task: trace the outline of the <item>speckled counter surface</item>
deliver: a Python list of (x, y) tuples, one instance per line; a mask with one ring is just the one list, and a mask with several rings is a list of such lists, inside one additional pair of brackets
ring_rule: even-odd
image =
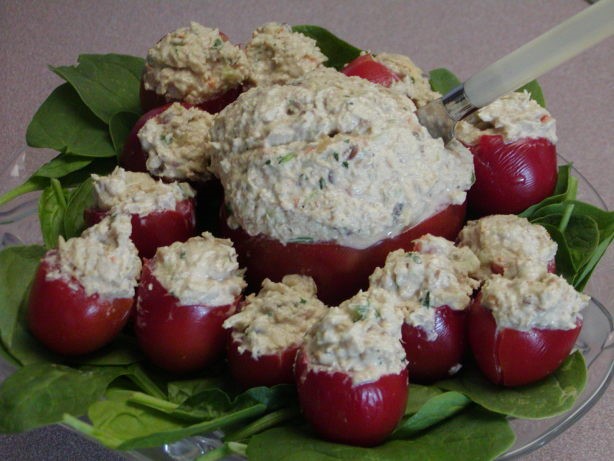
[[(246, 41), (254, 27), (273, 20), (294, 24), (309, 23), (321, 25), (361, 48), (407, 54), (424, 69), (446, 66), (463, 79), (589, 5), (584, 0), (510, 0), (352, 1), (346, 0), (294, 1), (123, 1), (99, 0), (52, 1), (6, 0), (0, 3), (0, 80), (5, 88), (0, 93), (0, 146), (0, 171), (4, 171), (25, 145), (25, 130), (36, 109), (61, 81), (46, 66), (74, 64), (80, 53), (119, 53), (141, 55), (164, 34), (193, 20), (222, 30), (236, 42)], [(614, 94), (614, 40), (611, 38), (540, 78), (549, 109), (557, 120), (559, 140), (558, 149), (593, 185), (611, 209), (614, 205), (614, 145), (612, 137)], [(523, 459), (532, 460), (610, 460), (614, 455), (614, 392), (611, 387), (585, 417), (560, 436)], [(0, 459), (12, 461), (39, 460), (118, 460), (122, 457), (55, 425), (20, 435), (0, 436)], [(612, 285), (613, 259), (611, 250), (596, 274), (607, 298), (601, 300), (612, 311), (614, 306)]]

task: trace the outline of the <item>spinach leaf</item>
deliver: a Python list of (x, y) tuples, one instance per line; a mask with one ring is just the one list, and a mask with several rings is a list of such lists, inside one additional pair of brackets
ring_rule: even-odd
[(119, 112), (132, 112), (136, 114), (141, 114), (139, 95), (140, 78), (144, 63), (143, 58), (114, 54), (98, 55), (79, 55), (77, 66), (63, 66), (51, 68), (54, 72), (69, 83), (76, 91), (83, 102), (101, 121), (108, 124), (112, 116)]
[(26, 136), (27, 144), (32, 147), (40, 147), (53, 149), (63, 153), (79, 155), (90, 157), (111, 157), (116, 155), (106, 125), (97, 118), (83, 103), (74, 89), (68, 84), (63, 84), (54, 90), (41, 106), (35, 114), (27, 129)]
[(106, 400), (95, 402), (89, 407), (88, 416), (93, 425), (86, 424), (70, 416), (65, 416), (63, 421), (71, 426), (97, 439), (108, 447), (119, 449), (127, 449), (153, 447), (179, 440), (183, 438), (203, 433), (209, 432), (251, 419), (262, 414), (265, 410), (265, 406), (258, 403), (248, 407), (225, 413), (213, 419), (189, 425), (183, 421), (168, 414), (134, 402), (132, 393), (122, 393)]
[(443, 381), (436, 384), (442, 388), (463, 393), (474, 402), (488, 410), (505, 415), (527, 419), (541, 419), (551, 417), (569, 410), (585, 386), (587, 377), (585, 363), (581, 353), (577, 350), (565, 360), (558, 370), (548, 377), (538, 382), (529, 385), (512, 388), (503, 388), (490, 383), (475, 367), (469, 367), (462, 371), (457, 378)]
[(15, 330), (17, 325), (20, 307), (23, 301), (27, 298), (28, 290), (45, 250), (41, 245), (33, 245), (29, 246), (13, 246), (5, 248), (0, 251), (0, 340), (10, 353)]
[(416, 384), (412, 383), (409, 390), (408, 399), (406, 406), (405, 415), (411, 415), (417, 413), (424, 404), (434, 397), (440, 395), (444, 392), (436, 387)]
[(176, 404), (180, 404), (184, 402), (189, 398), (204, 391), (209, 390), (213, 388), (217, 388), (222, 386), (224, 382), (224, 378), (200, 378), (196, 379), (179, 381), (173, 381), (168, 383), (168, 397), (169, 401)]
[(525, 90), (529, 92), (531, 96), (531, 99), (535, 100), (539, 105), (545, 108), (546, 106), (545, 99), (541, 87), (537, 81), (538, 80), (532, 80), (532, 81), (518, 89), (516, 91), (520, 92)]
[(67, 239), (73, 237), (79, 236), (85, 228), (84, 213), (85, 209), (92, 207), (94, 205), (93, 190), (93, 184), (90, 176), (70, 193), (67, 199), (67, 207), (63, 216), (63, 227), (64, 231), (63, 236)]
[(135, 123), (138, 119), (140, 117), (136, 114), (128, 112), (119, 112), (112, 116), (109, 121), (109, 131), (115, 150), (118, 155), (122, 152), (125, 141)]
[(392, 435), (392, 438), (406, 438), (414, 434), (442, 421), (464, 409), (471, 401), (462, 394), (458, 392), (451, 391), (442, 393), (429, 399), (414, 415), (403, 419)]
[(514, 440), (514, 435), (505, 418), (474, 406), (411, 439), (390, 441), (374, 448), (364, 448), (327, 442), (314, 436), (308, 428), (297, 426), (288, 426), (272, 429), (252, 437), (248, 443), (247, 454), (250, 461), (321, 461), (343, 460), (354, 461), (421, 461), (425, 460), (436, 461), (470, 461), (491, 460), (509, 448)]
[(292, 31), (301, 33), (315, 40), (319, 48), (328, 59), (325, 63), (326, 66), (340, 70), (348, 63), (360, 55), (361, 50), (341, 39), (322, 27), (314, 25), (296, 25), (292, 27)]
[(68, 174), (86, 167), (91, 164), (93, 159), (91, 158), (67, 154), (60, 154), (34, 171), (33, 176), (52, 178), (60, 178)]
[(462, 83), (450, 70), (443, 68), (437, 68), (429, 71), (429, 81), (432, 89), (438, 92), (442, 95), (444, 95)]
[(109, 384), (118, 377), (126, 373), (126, 369), (122, 367), (100, 367), (79, 370), (61, 365), (44, 363), (26, 366), (18, 370), (4, 381), (0, 387), (0, 431), (5, 432), (18, 432), (61, 421), (63, 413), (70, 413), (78, 416), (85, 413), (89, 405), (101, 398)]
[(553, 194), (540, 202), (528, 208), (519, 214), (519, 216), (528, 218), (530, 220), (534, 213), (538, 210), (548, 205), (553, 204), (560, 203), (567, 200), (573, 200), (576, 198), (577, 190), (577, 179), (571, 175), (571, 164), (559, 166), (557, 180)]
[(64, 234), (64, 215), (67, 204), (66, 199), (67, 193), (56, 178), (52, 178), (50, 186), (44, 190), (40, 197), (38, 210), (39, 216), (39, 221), (42, 235), (46, 248), (50, 249), (56, 247), (58, 243), (58, 237)]
[(6, 192), (0, 196), (0, 206), (5, 204), (20, 196), (31, 192), (38, 191), (43, 189), (49, 185), (49, 181), (47, 178), (37, 177), (31, 177), (20, 185)]

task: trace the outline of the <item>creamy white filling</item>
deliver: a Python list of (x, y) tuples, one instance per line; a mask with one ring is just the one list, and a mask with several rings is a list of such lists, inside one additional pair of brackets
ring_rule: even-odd
[(143, 78), (144, 87), (172, 100), (182, 100), (195, 105), (238, 87), (245, 81), (249, 73), (249, 66), (244, 51), (224, 39), (217, 29), (210, 29), (192, 21), (189, 27), (183, 27), (166, 35), (153, 47), (148, 51)]
[(459, 235), (459, 245), (468, 247), (476, 254), (481, 263), (481, 267), (474, 275), (481, 279), (487, 278), (493, 271), (502, 272), (508, 278), (518, 277), (530, 279), (539, 277), (548, 270), (548, 265), (553, 262), (557, 251), (557, 246), (543, 226), (530, 223), (527, 219), (514, 215), (492, 215), (473, 221), (469, 221), (461, 231)]
[(230, 240), (216, 238), (206, 231), (202, 236), (193, 237), (184, 242), (176, 242), (166, 247), (159, 247), (153, 259), (153, 274), (164, 288), (172, 295), (176, 297), (181, 305), (199, 305), (213, 307), (229, 305), (233, 303), (241, 293), (246, 284), (243, 278), (243, 272), (239, 267), (236, 253)]
[(278, 354), (292, 347), (301, 345), (306, 332), (311, 328), (313, 324), (325, 314), (328, 308), (316, 296), (316, 287), (313, 278), (299, 275), (286, 275), (279, 284), (266, 279), (262, 283), (262, 288), (258, 294), (251, 294), (245, 299), (240, 312), (228, 318), (224, 323), (224, 328), (232, 328), (232, 338), (239, 343), (239, 352), (249, 351), (254, 358), (264, 355)]
[(74, 283), (75, 279), (84, 289), (88, 296), (97, 294), (106, 299), (125, 298), (133, 298), (141, 268), (141, 262), (138, 256), (138, 251), (130, 239), (132, 229), (129, 216), (123, 215), (110, 215), (97, 224), (85, 230), (81, 236), (70, 239), (66, 241), (60, 236), (58, 250), (49, 254), (49, 263), (57, 268), (47, 273), (46, 280), (65, 280), (74, 291), (80, 287)]
[(263, 234), (283, 242), (300, 241), (333, 241), (343, 245), (358, 248), (368, 247), (382, 239), (393, 236), (433, 215), (448, 205), (462, 203), (472, 182), (473, 162), (470, 153), (457, 142), (445, 148), (441, 140), (432, 138), (418, 122), (411, 101), (389, 90), (356, 77), (349, 77), (330, 69), (316, 70), (291, 85), (252, 88), (217, 116), (212, 131), (212, 145), (217, 148), (212, 157), (212, 167), (224, 186), (226, 201), (232, 211), (230, 227), (240, 226), (251, 235)]
[(519, 330), (528, 330), (532, 328), (569, 330), (576, 327), (576, 320), (581, 317), (580, 311), (588, 304), (590, 297), (578, 292), (561, 277), (546, 272), (540, 279), (527, 279), (521, 278), (509, 279), (496, 274), (486, 280), (481, 290), (481, 303), (491, 310), (499, 328), (511, 328)]
[(480, 109), (472, 116), (458, 123), (456, 127), (456, 137), (466, 144), (476, 144), (482, 135), (502, 135), (505, 142), (511, 142), (525, 138), (545, 138), (555, 145), (557, 141), (556, 130), (556, 122), (549, 112), (532, 99), (527, 91), (511, 93), (500, 98)]
[(435, 308), (445, 306), (455, 310), (463, 310), (469, 305), (473, 291), (479, 286), (479, 282), (468, 275), (477, 270), (480, 264), (476, 256), (467, 248), (456, 248), (452, 242), (442, 238), (428, 235), (416, 241), (416, 251), (408, 252), (397, 250), (389, 254), (383, 268), (377, 268), (370, 277), (370, 289), (378, 287), (385, 290), (391, 297), (396, 307), (404, 317), (405, 323), (422, 329), (427, 335), (428, 341), (434, 341), (438, 336), (435, 330)]
[(300, 33), (293, 32), (290, 25), (271, 22), (263, 25), (254, 31), (251, 39), (246, 45), (245, 50), (250, 67), (250, 80), (255, 85), (262, 85), (283, 84), (302, 76), (308, 72), (322, 65), (327, 59), (318, 48), (315, 40)]
[(403, 55), (390, 53), (379, 53), (373, 58), (377, 61), (389, 68), (400, 80), (392, 83), (390, 89), (412, 99), (418, 107), (422, 107), (432, 100), (442, 96), (437, 92), (432, 90), (430, 84), (428, 76), (424, 71), (414, 64), (412, 60), (408, 57)]
[(165, 183), (160, 180), (156, 180), (146, 173), (127, 171), (117, 166), (112, 173), (106, 176), (92, 174), (95, 204), (100, 210), (111, 210), (118, 213), (135, 214), (143, 216), (155, 211), (175, 210), (177, 202), (194, 197), (195, 191), (186, 183)]
[(137, 134), (142, 148), (147, 155), (146, 166), (148, 171), (154, 176), (177, 180), (204, 182), (212, 177), (208, 169), (210, 160), (207, 147), (210, 139), (209, 131), (213, 123), (213, 116), (207, 112), (194, 108), (187, 109), (178, 103), (174, 103), (162, 113), (146, 122)]
[(374, 289), (367, 292), (360, 292), (337, 307), (330, 308), (322, 319), (317, 322), (305, 337), (304, 348), (311, 369), (330, 373), (341, 372), (350, 376), (354, 385), (375, 381), (384, 375), (400, 373), (407, 365), (404, 348), (401, 343), (401, 327), (403, 320), (401, 315), (395, 308), (386, 291), (379, 289)]

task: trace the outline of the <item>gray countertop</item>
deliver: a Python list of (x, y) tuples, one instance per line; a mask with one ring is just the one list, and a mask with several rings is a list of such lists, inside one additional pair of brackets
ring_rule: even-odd
[[(502, 1), (476, 0), (351, 1), (347, 0), (294, 1), (150, 1), (138, 0), (59, 1), (7, 0), (0, 3), (0, 78), (6, 89), (0, 93), (0, 118), (4, 127), (0, 134), (0, 171), (4, 171), (25, 145), (25, 130), (34, 112), (60, 81), (46, 66), (74, 64), (80, 53), (120, 53), (144, 56), (148, 48), (164, 34), (193, 20), (222, 30), (235, 42), (245, 42), (255, 27), (272, 20), (297, 24), (308, 23), (322, 25), (360, 48), (406, 54), (424, 69), (447, 66), (463, 79), (586, 7), (588, 3), (581, 0)], [(610, 208), (614, 207), (613, 166), (614, 146), (612, 137), (614, 93), (614, 39), (610, 38), (540, 78), (549, 109), (557, 120), (558, 152), (571, 161), (596, 189)], [(586, 416), (560, 436), (523, 459), (532, 460), (605, 460), (614, 457), (614, 392), (610, 388)], [(114, 460), (122, 457), (57, 426), (16, 435), (0, 436), (0, 460)], [(612, 312), (612, 253), (611, 249), (596, 274), (607, 298), (601, 300)]]

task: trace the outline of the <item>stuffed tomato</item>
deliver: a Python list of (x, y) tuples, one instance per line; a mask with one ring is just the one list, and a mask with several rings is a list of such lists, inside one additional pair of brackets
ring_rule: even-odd
[(402, 340), (407, 356), (409, 376), (412, 382), (428, 383), (453, 375), (461, 368), (466, 350), (466, 309), (470, 303), (473, 292), (479, 285), (479, 281), (469, 276), (479, 268), (479, 261), (469, 248), (456, 248), (452, 242), (440, 237), (426, 235), (414, 242), (414, 251), (407, 253), (400, 249), (389, 254), (383, 267), (377, 268), (370, 278), (370, 289), (376, 287), (384, 290), (389, 294), (393, 304), (403, 315)]
[(364, 446), (372, 446), (382, 442), (394, 429), (404, 414), (408, 395), (408, 376), (404, 351), (400, 341), (402, 319), (398, 311), (391, 306), (386, 291), (374, 289), (361, 293), (337, 307), (330, 308), (326, 314), (309, 332), (297, 356), (295, 368), (295, 376), (300, 406), (305, 417), (319, 435), (331, 441)]
[(231, 242), (215, 238), (210, 234), (204, 232), (201, 236), (191, 238), (185, 242), (178, 242), (166, 247), (159, 248), (153, 258), (145, 261), (138, 291), (135, 331), (139, 345), (152, 363), (170, 372), (183, 373), (197, 371), (223, 356), (226, 335), (222, 326), (224, 321), (235, 312), (244, 283)]
[(472, 162), (470, 153), (458, 143), (447, 146), (431, 137), (418, 122), (410, 100), (364, 80), (351, 79), (331, 69), (315, 70), (293, 85), (252, 89), (216, 117), (212, 131), (212, 140), (218, 148), (212, 157), (212, 168), (224, 187), (225, 205), (221, 223), (226, 235), (235, 241), (242, 266), (246, 266), (249, 285), (255, 290), (266, 277), (277, 282), (288, 272), (314, 277), (320, 299), (333, 306), (367, 286), (368, 277), (391, 250), (408, 247), (413, 239), (428, 232), (454, 239), (463, 222), (465, 191), (471, 186)]
[(509, 279), (498, 274), (487, 279), (469, 311), (468, 332), (470, 346), (479, 368), (489, 380), (498, 385), (515, 386), (529, 384), (544, 378), (556, 370), (572, 350), (582, 325), (581, 311), (587, 304), (590, 298), (577, 292), (561, 277), (548, 273), (536, 279), (517, 278)]
[(242, 90), (242, 86), (249, 73), (249, 65), (243, 50), (229, 42), (227, 36), (216, 29), (207, 28), (193, 21), (190, 26), (180, 28), (164, 36), (158, 43), (148, 50), (145, 67), (141, 79), (140, 99), (143, 110), (147, 111), (170, 102), (185, 102), (212, 113), (218, 112), (235, 99)]
[(128, 172), (118, 166), (110, 175), (104, 176), (92, 175), (94, 190), (94, 207), (85, 210), (85, 221), (87, 225), (95, 224), (108, 215), (117, 214), (125, 214), (131, 216), (132, 226), (132, 233), (131, 237), (137, 248), (141, 257), (152, 257), (158, 247), (168, 245), (176, 241), (185, 241), (195, 233), (195, 222), (194, 191), (187, 183), (165, 183), (155, 180), (145, 173)]
[(251, 294), (240, 304), (240, 311), (227, 319), (224, 323), (224, 328), (228, 329), (227, 359), (232, 377), (245, 388), (260, 386), (272, 386), (277, 384), (294, 382), (294, 365), (296, 353), (303, 341), (303, 337), (313, 324), (326, 313), (327, 307), (316, 298), (316, 285), (310, 277), (297, 275), (286, 275), (279, 284), (265, 279), (258, 294)]
[(553, 194), (557, 179), (556, 136), (555, 121), (547, 110), (531, 99), (528, 92), (514, 92), (499, 99), (478, 111), (468, 120), (460, 122), (457, 127), (457, 137), (473, 152), (476, 180), (468, 194), (469, 215), (476, 217), (494, 214), (518, 213)]
[(30, 293), (27, 312), (27, 323), (32, 334), (49, 349), (62, 355), (80, 355), (95, 351), (110, 342), (121, 330), (127, 322), (133, 304), (135, 289), (141, 265), (136, 249), (130, 239), (131, 229), (129, 217), (119, 215), (107, 218), (84, 232), (82, 236), (65, 241), (60, 237), (58, 248), (48, 251), (38, 268)]

